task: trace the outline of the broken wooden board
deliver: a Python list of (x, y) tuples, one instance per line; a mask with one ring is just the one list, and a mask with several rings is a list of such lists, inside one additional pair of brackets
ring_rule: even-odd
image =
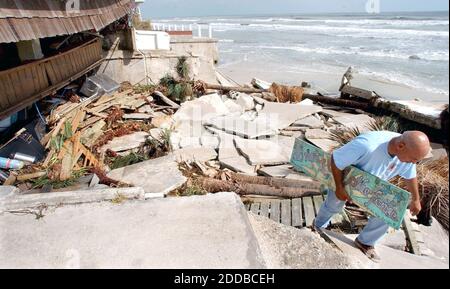
[[(373, 215), (381, 219), (395, 229), (399, 229), (402, 223), (405, 213), (410, 201), (410, 193), (391, 184), (373, 175), (352, 166), (345, 170), (345, 175), (344, 182), (346, 190), (353, 202)], [(297, 139), (294, 146), (294, 150), (291, 157), (291, 164), (297, 169), (303, 172), (322, 183), (326, 187), (332, 190), (335, 190), (334, 178), (331, 172), (331, 155), (316, 147), (300, 139)]]

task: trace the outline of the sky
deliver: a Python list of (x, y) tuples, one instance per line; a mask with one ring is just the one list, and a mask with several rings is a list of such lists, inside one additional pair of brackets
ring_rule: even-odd
[(241, 15), (282, 14), (305, 14), (328, 13), (356, 13), (366, 12), (366, 4), (370, 1), (378, 1), (381, 12), (436, 11), (448, 11), (449, 4), (448, 0), (341, 0), (145, 0), (145, 3), (141, 5), (141, 10), (144, 18), (148, 19), (155, 18), (165, 18), (195, 16)]

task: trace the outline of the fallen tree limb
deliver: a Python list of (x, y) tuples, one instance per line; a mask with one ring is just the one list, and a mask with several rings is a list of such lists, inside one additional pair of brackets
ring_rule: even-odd
[(177, 109), (181, 106), (171, 100), (162, 93), (158, 91), (155, 91), (153, 94), (159, 97), (163, 102), (167, 104), (173, 108)]
[(311, 190), (320, 190), (320, 183), (316, 181), (306, 181), (290, 179), (282, 178), (278, 178), (259, 176), (250, 176), (242, 174), (231, 172), (227, 172), (227, 174), (232, 181), (240, 183), (244, 183), (264, 185), (273, 187), (278, 188), (288, 187), (293, 188), (301, 188)]
[(212, 89), (226, 91), (226, 92), (231, 91), (235, 91), (245, 93), (256, 93), (269, 92), (269, 90), (263, 89), (259, 89), (244, 87), (233, 87), (220, 85), (204, 83), (207, 89)]
[(357, 101), (338, 98), (323, 96), (324, 95), (303, 94), (303, 99), (309, 99), (315, 102), (319, 102), (321, 103), (339, 106), (344, 106), (364, 110), (369, 108), (370, 104), (369, 103)]
[(240, 195), (256, 195), (273, 196), (289, 198), (297, 198), (307, 196), (319, 195), (321, 194), (319, 190), (315, 190), (302, 188), (288, 187), (281, 187), (277, 188), (266, 185), (246, 183), (236, 183), (232, 181), (226, 181), (203, 177), (198, 179), (198, 184), (204, 189), (209, 192), (214, 193), (223, 192), (225, 191), (234, 192)]

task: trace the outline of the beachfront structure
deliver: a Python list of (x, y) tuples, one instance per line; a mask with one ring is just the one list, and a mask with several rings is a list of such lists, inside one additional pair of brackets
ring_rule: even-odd
[(0, 120), (29, 106), (38, 100), (55, 92), (100, 65), (102, 61), (102, 44), (100, 32), (107, 30), (113, 31), (128, 27), (128, 17), (133, 4), (132, 0), (69, 1), (54, 0), (11, 0), (0, 2)]

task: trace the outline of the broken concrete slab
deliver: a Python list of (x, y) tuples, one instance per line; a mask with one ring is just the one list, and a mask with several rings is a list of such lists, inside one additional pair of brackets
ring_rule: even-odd
[(265, 140), (250, 140), (239, 138), (234, 138), (235, 145), (239, 152), (247, 158), (248, 162), (252, 165), (274, 165), (288, 163), (291, 155), (289, 151), (282, 146), (273, 141)]
[(447, 158), (448, 156), (447, 151), (443, 145), (435, 143), (431, 143), (432, 153), (431, 151), (432, 157), (428, 160), (438, 160), (442, 158)]
[(173, 152), (175, 156), (177, 162), (192, 162), (197, 161), (202, 163), (210, 160), (214, 160), (216, 159), (218, 155), (216, 151), (215, 150), (211, 148), (199, 147), (192, 147), (188, 148), (184, 148)]
[(283, 178), (290, 174), (294, 172), (292, 168), (292, 165), (280, 165), (276, 166), (268, 166), (258, 169), (258, 173), (265, 176), (274, 177), (278, 177)]
[(216, 136), (213, 135), (209, 133), (205, 133), (205, 134), (201, 136), (200, 141), (202, 147), (212, 148), (214, 149), (218, 149), (220, 144), (220, 139)]
[(149, 133), (141, 131), (131, 134), (119, 137), (117, 137), (112, 140), (105, 145), (101, 147), (101, 151), (105, 151), (109, 149), (113, 151), (118, 152), (134, 149), (140, 147), (147, 139), (149, 135)]
[(344, 254), (321, 238), (318, 234), (312, 232), (308, 229), (299, 229), (281, 224), (264, 217), (259, 216), (249, 212), (249, 219), (252, 226), (261, 249), (261, 253), (266, 261), (268, 268), (273, 269), (340, 269), (355, 268), (350, 261)]
[(197, 147), (201, 147), (200, 138), (201, 137), (183, 137), (180, 139), (179, 146), (180, 148)]
[(161, 143), (162, 143), (163, 139), (162, 137), (163, 131), (163, 129), (159, 128), (152, 128), (154, 129), (150, 129), (149, 134), (152, 139)]
[(122, 118), (126, 120), (147, 120), (153, 117), (153, 115), (152, 114), (142, 113), (131, 113), (129, 114), (124, 114)]
[(94, 174), (93, 173), (92, 178), (89, 184), (89, 188), (91, 188), (95, 187), (99, 185), (100, 181), (99, 176), (98, 178), (97, 174)]
[(142, 268), (187, 269), (203, 268), (264, 269), (266, 265), (244, 207), (238, 196), (233, 193), (219, 193), (213, 195), (157, 199), (145, 201), (130, 201), (120, 204), (115, 204), (108, 202), (62, 207), (52, 211), (46, 212), (43, 220), (36, 220), (34, 215), (21, 216), (10, 214), (0, 215), (0, 268)]
[(266, 136), (270, 136), (278, 134), (278, 130), (274, 129), (271, 125), (271, 119), (265, 118), (259, 116), (253, 121), (249, 121), (237, 116), (227, 116), (225, 117), (217, 117), (210, 120), (206, 122), (206, 125), (211, 126), (218, 129), (228, 133), (233, 134), (244, 137), (253, 139), (259, 137)]
[(329, 132), (319, 129), (308, 129), (305, 134), (305, 138), (310, 142), (312, 143), (326, 152), (332, 152), (332, 151), (340, 146), (340, 144), (336, 141), (330, 139), (331, 137)]
[(325, 126), (324, 122), (320, 119), (313, 115), (311, 115), (304, 118), (300, 119), (293, 123), (293, 126), (297, 126), (302, 127), (317, 129), (323, 128)]
[(349, 237), (353, 236), (345, 236), (341, 234), (327, 230), (323, 230), (323, 233), (338, 247), (342, 250), (355, 265), (360, 268), (385, 269), (448, 269), (450, 265), (444, 263), (439, 260), (426, 256), (420, 256), (411, 254), (406, 252), (393, 249), (383, 245), (377, 245), (376, 249), (381, 259), (380, 263), (376, 263), (372, 261), (367, 257), (357, 248), (353, 244), (354, 240)]
[(240, 114), (244, 112), (245, 111), (243, 107), (241, 105), (237, 104), (235, 100), (231, 99), (228, 99), (224, 101), (224, 103), (230, 112), (231, 113), (235, 113)]
[(230, 112), (227, 107), (224, 103), (219, 95), (215, 93), (216, 94), (205, 95), (192, 101), (184, 102), (180, 108), (174, 115), (174, 119), (176, 122), (195, 121), (206, 121), (212, 118), (223, 115), (228, 115)]
[(352, 115), (348, 114), (350, 115), (342, 116), (338, 116), (333, 118), (335, 121), (349, 128), (357, 128), (362, 132), (370, 130), (370, 124), (374, 123), (375, 121), (373, 118), (365, 114)]
[(235, 172), (245, 173), (245, 174), (254, 176), (258, 174), (256, 174), (256, 167), (249, 164), (244, 156), (240, 155), (237, 149), (234, 144), (234, 138), (239, 138), (236, 136), (228, 134), (216, 129), (210, 128), (211, 131), (216, 133), (220, 140), (219, 150), (219, 154), (218, 158), (220, 163), (222, 167), (227, 168)]
[(427, 226), (419, 225), (419, 229), (422, 234), (423, 238), (423, 245), (429, 250), (422, 250), (421, 248), (421, 253), (439, 259), (444, 263), (449, 264), (449, 238), (448, 233), (437, 220), (433, 217), (431, 226)]
[(340, 111), (333, 110), (327, 109), (323, 109), (320, 113), (328, 117), (335, 118), (333, 117), (346, 116), (350, 116), (355, 114), (353, 114)]
[(20, 191), (17, 187), (13, 186), (0, 186), (0, 199), (7, 198), (20, 192)]
[(291, 104), (284, 103), (266, 102), (262, 111), (259, 113), (258, 118), (266, 119), (270, 119), (270, 122), (273, 128), (280, 130), (288, 127), (296, 121), (318, 112), (322, 111), (322, 107), (317, 105), (313, 105)]
[(96, 189), (89, 189), (73, 191), (31, 194), (15, 195), (0, 200), (0, 209), (3, 213), (11, 210), (15, 210), (38, 207), (42, 205), (49, 206), (57, 206), (71, 204), (77, 204), (86, 203), (107, 201), (115, 199), (119, 197), (124, 199), (144, 199), (144, 190), (139, 187), (133, 187), (129, 188), (118, 188)]
[(242, 107), (243, 110), (245, 111), (252, 110), (255, 108), (255, 104), (254, 100), (251, 96), (244, 93), (238, 93), (237, 97), (236, 98), (236, 104), (237, 104)]
[(115, 180), (132, 185), (144, 188), (147, 197), (156, 196), (164, 196), (168, 193), (182, 186), (186, 181), (186, 179), (178, 168), (178, 163), (176, 162), (175, 155), (171, 154), (166, 156), (146, 161), (132, 165), (113, 170), (107, 174), (108, 177)]

